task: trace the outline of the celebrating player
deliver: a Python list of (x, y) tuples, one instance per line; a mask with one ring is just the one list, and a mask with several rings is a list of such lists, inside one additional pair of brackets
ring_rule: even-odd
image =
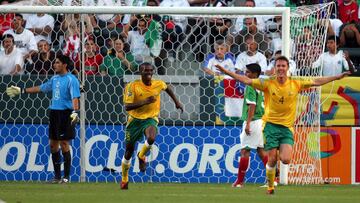
[[(250, 149), (257, 149), (257, 152), (266, 167), (267, 160), (267, 156), (264, 150), (264, 143), (262, 130), (262, 117), (264, 113), (263, 98), (263, 94), (259, 91), (250, 86), (246, 86), (245, 90), (243, 107), (242, 114), (243, 125), (242, 132), (240, 136), (241, 144), (241, 157), (239, 161), (238, 176), (232, 187), (243, 187), (244, 182), (244, 178), (249, 165)], [(245, 74), (246, 76), (253, 79), (258, 78), (261, 73), (261, 68), (258, 63), (247, 64)]]
[[(78, 113), (79, 109), (80, 86), (77, 78), (69, 72), (71, 62), (69, 57), (62, 55), (56, 57), (54, 65), (54, 70), (56, 74), (49, 80), (39, 86), (21, 89), (20, 87), (12, 86), (7, 88), (6, 92), (8, 96), (13, 97), (22, 93), (27, 93), (52, 92), (52, 96), (49, 117), (49, 140), (55, 176), (50, 182), (53, 183), (69, 183), (71, 163), (70, 145), (70, 141), (75, 138), (76, 133), (75, 130), (75, 126), (79, 119)], [(61, 157), (59, 147), (60, 145), (64, 162), (64, 175), (61, 180)]]
[(140, 66), (141, 80), (136, 80), (130, 83), (125, 87), (124, 98), (124, 102), (125, 108), (129, 115), (126, 127), (125, 138), (126, 148), (125, 153), (122, 159), (122, 174), (121, 189), (128, 189), (128, 172), (131, 163), (130, 160), (134, 151), (136, 142), (142, 140), (145, 134), (146, 139), (144, 144), (137, 156), (139, 163), (139, 168), (141, 172), (145, 172), (146, 168), (146, 164), (145, 155), (150, 149), (155, 140), (157, 132), (158, 117), (160, 110), (160, 95), (161, 91), (165, 90), (175, 103), (177, 109), (179, 109), (183, 112), (182, 104), (178, 101), (173, 92), (166, 84), (164, 81), (152, 79), (154, 68), (150, 63), (142, 63)]
[(314, 86), (320, 86), (335, 80), (338, 80), (350, 74), (350, 72), (345, 72), (335, 76), (304, 79), (298, 78), (288, 77), (287, 74), (289, 67), (289, 61), (285, 56), (281, 56), (275, 59), (275, 77), (252, 79), (246, 76), (238, 75), (235, 73), (227, 70), (219, 65), (216, 67), (221, 71), (237, 80), (264, 92), (264, 97), (268, 107), (263, 118), (265, 125), (263, 132), (266, 139), (265, 145), (265, 149), (268, 153), (268, 162), (266, 166), (266, 173), (268, 184), (267, 194), (274, 194), (275, 167), (277, 159), (277, 149), (279, 149), (279, 156), (281, 161), (285, 164), (289, 164), (292, 156), (292, 146), (294, 142), (293, 135), (293, 126), (295, 118), (297, 99), (298, 93), (302, 90)]

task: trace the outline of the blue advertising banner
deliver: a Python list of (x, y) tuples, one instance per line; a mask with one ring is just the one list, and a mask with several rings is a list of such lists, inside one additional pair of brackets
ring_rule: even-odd
[[(139, 182), (197, 182), (226, 183), (234, 181), (236, 178), (240, 147), (239, 145), (241, 128), (234, 126), (219, 127), (215, 126), (160, 126), (156, 142), (147, 158), (148, 162), (148, 167), (145, 173), (138, 172), (138, 160), (133, 157), (130, 172), (130, 181)], [(0, 180), (24, 180), (43, 181), (53, 178), (53, 169), (48, 142), (47, 125), (26, 125), (0, 124)], [(120, 125), (112, 126), (86, 125), (85, 164), (87, 181), (103, 181), (110, 182), (119, 181), (121, 177), (121, 161), (124, 151), (124, 126)], [(265, 173), (263, 165), (259, 158), (252, 151), (252, 161), (245, 181), (261, 183), (265, 182)], [(78, 136), (72, 143), (72, 170), (71, 181), (80, 181), (80, 141)], [(137, 146), (137, 150), (141, 148), (141, 143)]]

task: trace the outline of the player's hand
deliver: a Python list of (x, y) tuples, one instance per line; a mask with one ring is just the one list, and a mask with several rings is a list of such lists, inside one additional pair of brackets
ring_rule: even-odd
[(21, 92), (21, 88), (16, 86), (12, 86), (14, 85), (11, 86), (6, 89), (6, 94), (10, 97), (12, 98), (20, 94)]
[(225, 73), (226, 69), (222, 66), (218, 64), (214, 66), (218, 69), (216, 70), (218, 70), (223, 73)]
[(183, 107), (181, 103), (176, 103), (176, 108), (181, 110), (181, 113), (185, 112), (184, 111)]
[(344, 72), (340, 74), (339, 74), (337, 79), (339, 80), (347, 76), (351, 75), (351, 72), (349, 71), (345, 71), (347, 72)]
[(156, 100), (157, 99), (153, 96), (151, 96), (145, 99), (145, 104), (150, 104), (155, 102)]
[(80, 118), (79, 117), (79, 111), (73, 111), (70, 116), (71, 121), (71, 125), (75, 125), (78, 121), (79, 123)]

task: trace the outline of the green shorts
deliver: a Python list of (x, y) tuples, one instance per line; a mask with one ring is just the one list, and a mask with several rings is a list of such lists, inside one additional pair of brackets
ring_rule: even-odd
[(125, 138), (126, 144), (130, 143), (134, 144), (138, 141), (140, 141), (143, 139), (145, 132), (146, 128), (150, 127), (148, 126), (153, 126), (156, 128), (156, 132), (158, 131), (157, 127), (158, 123), (155, 119), (151, 118), (142, 120), (143, 119), (138, 119), (134, 118), (131, 122), (127, 124), (125, 132)]
[(294, 143), (293, 134), (291, 130), (287, 127), (282, 125), (275, 124), (267, 122), (264, 128), (263, 133), (265, 138), (264, 141), (265, 145), (264, 149), (267, 151), (272, 149), (277, 148), (282, 144), (288, 144), (293, 145)]

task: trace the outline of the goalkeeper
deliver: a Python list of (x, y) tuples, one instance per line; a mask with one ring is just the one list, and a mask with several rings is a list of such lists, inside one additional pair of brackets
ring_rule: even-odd
[[(47, 81), (39, 86), (36, 86), (22, 89), (19, 87), (13, 86), (6, 88), (6, 94), (12, 98), (22, 93), (27, 93), (52, 92), (52, 96), (49, 117), (49, 133), (50, 151), (51, 153), (55, 176), (49, 183), (69, 183), (71, 163), (70, 145), (70, 141), (75, 138), (75, 126), (79, 119), (78, 113), (79, 109), (80, 86), (77, 78), (69, 72), (70, 64), (73, 64), (68, 56), (60, 55), (56, 57), (53, 67), (56, 74)], [(61, 157), (59, 147), (60, 146), (62, 152), (64, 163), (64, 175), (61, 179)]]
[(294, 125), (298, 93), (303, 90), (315, 86), (320, 86), (335, 80), (338, 80), (350, 74), (350, 72), (345, 72), (335, 76), (323, 77), (304, 79), (289, 77), (287, 76), (289, 68), (289, 60), (284, 56), (278, 56), (275, 61), (275, 76), (265, 79), (266, 78), (252, 79), (232, 72), (219, 65), (216, 65), (219, 70), (224, 73), (243, 83), (244, 83), (264, 92), (264, 97), (267, 104), (263, 119), (265, 123), (263, 133), (266, 139), (265, 142), (265, 149), (268, 153), (268, 161), (266, 167), (266, 174), (268, 183), (267, 194), (274, 195), (274, 190), (275, 168), (278, 156), (277, 151), (279, 148), (279, 159), (285, 164), (289, 164), (292, 156), (292, 146), (294, 142), (293, 135), (293, 125)]
[(132, 157), (135, 147), (136, 142), (142, 140), (145, 134), (146, 139), (145, 142), (137, 156), (139, 163), (139, 168), (141, 172), (145, 172), (146, 166), (145, 155), (150, 149), (155, 140), (157, 132), (158, 117), (160, 110), (160, 95), (161, 91), (166, 91), (167, 93), (173, 100), (177, 109), (180, 109), (183, 113), (183, 108), (181, 104), (177, 99), (172, 90), (168, 87), (164, 81), (152, 79), (154, 68), (150, 63), (142, 63), (139, 68), (140, 69), (141, 79), (132, 82), (126, 85), (124, 95), (124, 102), (125, 108), (129, 115), (126, 127), (125, 136), (125, 142), (126, 146), (125, 153), (122, 159), (122, 174), (121, 189), (128, 189), (128, 173), (130, 166)]

